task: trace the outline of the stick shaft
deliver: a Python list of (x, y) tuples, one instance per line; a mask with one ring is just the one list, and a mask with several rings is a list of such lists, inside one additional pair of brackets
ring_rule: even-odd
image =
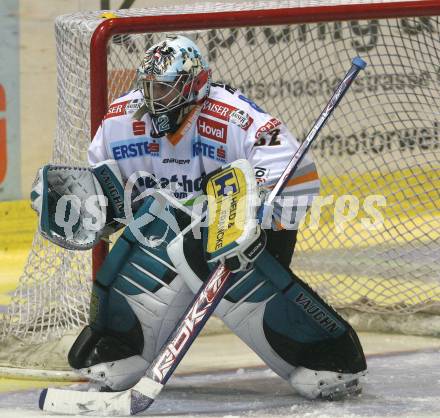
[(328, 119), (335, 109), (347, 91), (361, 69), (365, 68), (366, 64), (361, 58), (357, 57), (352, 60), (352, 66), (341, 81), (324, 109), (312, 127), (307, 136), (293, 156), (265, 201), (265, 206), (270, 206), (278, 195), (281, 193), (289, 179), (294, 173)]
[(130, 408), (132, 416), (133, 415), (143, 411), (149, 407), (173, 373), (176, 368), (214, 311), (226, 292), (228, 287), (228, 279), (231, 273), (223, 264), (219, 264), (212, 272), (207, 280), (202, 285), (176, 327), (156, 357), (150, 365), (141, 381), (157, 384), (154, 396), (148, 388), (147, 393), (137, 391), (137, 384), (133, 389), (132, 400)]
[(204, 326), (206, 322), (213, 312), (227, 290), (227, 281), (231, 273), (223, 264), (219, 264), (210, 275), (208, 279), (201, 287), (183, 316), (178, 325), (169, 338), (167, 342), (161, 350), (156, 358), (151, 364), (145, 375), (156, 380), (163, 384), (168, 380), (196, 337)]

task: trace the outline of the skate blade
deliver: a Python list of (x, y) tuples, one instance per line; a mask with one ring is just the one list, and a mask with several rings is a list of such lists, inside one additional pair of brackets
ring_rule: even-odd
[(327, 387), (323, 389), (319, 397), (320, 399), (328, 401), (339, 401), (351, 398), (358, 396), (362, 393), (362, 387), (358, 379), (356, 379), (349, 382), (340, 383), (331, 387)]

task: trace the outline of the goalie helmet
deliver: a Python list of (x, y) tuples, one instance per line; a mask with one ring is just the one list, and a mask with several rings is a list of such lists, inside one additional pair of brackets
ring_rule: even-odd
[(185, 116), (192, 109), (194, 105), (201, 101), (208, 95), (210, 86), (211, 72), (206, 62), (194, 42), (183, 36), (173, 35), (147, 49), (141, 65), (138, 69), (137, 74), (138, 87), (143, 93), (146, 110), (151, 117), (153, 127), (152, 136), (161, 136), (169, 132), (175, 132)]

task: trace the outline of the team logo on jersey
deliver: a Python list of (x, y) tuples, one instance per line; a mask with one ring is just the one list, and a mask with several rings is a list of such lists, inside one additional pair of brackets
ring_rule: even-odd
[(150, 155), (155, 156), (159, 156), (160, 150), (160, 146), (157, 140), (153, 139), (148, 145), (148, 149), (150, 153)]
[(113, 159), (117, 160), (121, 160), (131, 158), (144, 157), (142, 156), (159, 157), (160, 155), (160, 144), (157, 139), (145, 138), (134, 138), (129, 140), (119, 141), (111, 144)]
[(143, 100), (141, 99), (135, 99), (126, 104), (125, 112), (126, 110), (126, 114), (135, 113), (143, 104)]
[(201, 156), (206, 157), (213, 160), (218, 161), (222, 163), (226, 162), (226, 150), (224, 145), (220, 144), (216, 141), (210, 141), (205, 138), (199, 136), (192, 140), (192, 157)]
[(244, 130), (247, 131), (250, 126), (253, 122), (253, 118), (244, 111), (239, 109), (238, 109), (231, 112), (230, 117), (230, 122), (240, 127)]
[(220, 146), (216, 151), (216, 156), (219, 161), (225, 161), (226, 159), (226, 152), (224, 148), (225, 147)]
[(275, 118), (271, 118), (268, 122), (257, 130), (255, 137), (258, 140), (261, 136), (262, 135), (271, 131), (281, 125), (281, 121)]
[(210, 119), (205, 118), (200, 116), (197, 121), (197, 127), (199, 135), (221, 143), (225, 144), (227, 140), (227, 125)]
[(208, 99), (204, 102), (201, 113), (206, 114), (225, 121), (229, 121), (245, 130), (247, 130), (252, 123), (254, 119), (244, 111), (242, 110), (222, 102), (212, 99)]
[(139, 177), (137, 180), (137, 187), (150, 189), (158, 186), (161, 188), (171, 188), (174, 192), (174, 196), (179, 199), (185, 198), (196, 192), (200, 192), (202, 188), (202, 181), (206, 174), (202, 172), (200, 176), (193, 179), (186, 175), (181, 175), (173, 174), (169, 177), (154, 178), (150, 177)]
[(201, 113), (209, 115), (225, 121), (228, 121), (231, 113), (234, 111), (238, 110), (238, 109), (225, 103), (212, 99), (206, 99), (202, 107)]
[(108, 110), (107, 113), (104, 117), (104, 119), (106, 119), (118, 116), (125, 115), (126, 113), (126, 107), (129, 102), (130, 101), (125, 101), (117, 103), (111, 105)]
[(146, 129), (146, 123), (143, 121), (138, 121), (134, 120), (132, 124), (133, 128), (133, 134), (136, 135), (145, 135)]

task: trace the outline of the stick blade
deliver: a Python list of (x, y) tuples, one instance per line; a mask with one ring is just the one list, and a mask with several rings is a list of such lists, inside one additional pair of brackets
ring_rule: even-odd
[(131, 404), (130, 411), (131, 415), (134, 415), (140, 412), (144, 411), (153, 403), (154, 399), (141, 393), (136, 390), (132, 390), (131, 393)]
[(127, 416), (131, 415), (131, 391), (117, 392), (86, 392), (80, 391), (49, 388), (42, 391), (40, 395), (39, 404), (40, 409), (50, 412), (73, 415), (83, 415), (92, 416), (96, 415), (107, 416)]

